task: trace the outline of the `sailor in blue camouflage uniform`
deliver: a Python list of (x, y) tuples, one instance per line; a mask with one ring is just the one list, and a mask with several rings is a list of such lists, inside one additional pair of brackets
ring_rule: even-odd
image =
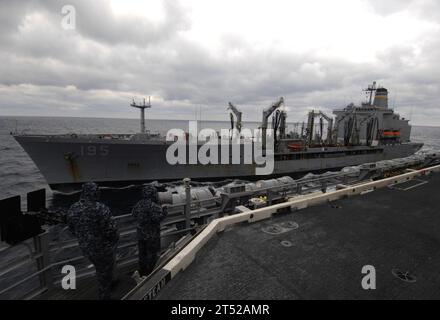
[(161, 206), (157, 204), (158, 200), (158, 193), (156, 187), (149, 185), (145, 185), (142, 191), (143, 195), (143, 199), (138, 202), (134, 207), (132, 211), (132, 215), (138, 221), (137, 233), (139, 256), (139, 272), (141, 276), (145, 276), (152, 272), (160, 254), (161, 244), (160, 234), (161, 222), (166, 216), (167, 212)]
[(83, 253), (95, 266), (98, 283), (99, 299), (110, 299), (111, 295), (111, 288), (113, 277), (113, 272), (115, 261), (115, 251), (119, 237), (117, 229), (111, 215), (110, 209), (105, 205), (99, 202), (99, 188), (95, 183), (89, 182), (83, 185), (82, 193), (79, 201), (73, 204), (70, 208), (67, 214), (67, 220), (69, 227), (72, 232), (78, 239), (79, 245)]

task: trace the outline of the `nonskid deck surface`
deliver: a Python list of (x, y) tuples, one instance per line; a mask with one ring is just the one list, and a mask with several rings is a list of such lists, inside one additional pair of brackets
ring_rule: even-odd
[[(98, 299), (98, 292), (97, 281), (95, 277), (84, 280), (77, 283), (77, 288), (74, 290), (65, 290), (58, 286), (46, 292), (37, 298), (37, 300), (94, 300)], [(114, 282), (112, 289), (112, 293), (111, 298), (116, 300), (122, 298), (129, 290), (133, 288), (136, 284), (135, 280), (131, 278), (130, 274), (125, 273), (123, 274), (119, 274)]]
[[(411, 184), (411, 188), (404, 184), (333, 202), (311, 207), (258, 223), (239, 225), (228, 231), (215, 235), (199, 253), (194, 261), (187, 269), (176, 276), (158, 295), (158, 299), (440, 299), (440, 293), (440, 233), (440, 223), (438, 195), (440, 188), (440, 173), (416, 178), (420, 183)], [(363, 277), (362, 268), (366, 265), (373, 265), (376, 271), (376, 290), (363, 290), (361, 283)], [(293, 222), (299, 226), (283, 233), (275, 234), (273, 226)], [(394, 275), (408, 272), (411, 282), (404, 281)]]

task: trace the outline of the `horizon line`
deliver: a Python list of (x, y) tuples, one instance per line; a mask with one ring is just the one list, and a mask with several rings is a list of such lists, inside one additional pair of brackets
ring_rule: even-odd
[[(120, 117), (90, 116), (86, 117), (78, 116), (60, 116), (30, 115), (1, 115), (0, 113), (0, 117), (6, 118), (7, 117), (23, 117), (46, 118), (77, 118), (82, 119), (80, 118), (87, 119), (108, 119), (129, 120), (139, 120), (139, 118), (128, 118)], [(229, 122), (228, 120), (224, 120), (202, 119), (174, 119), (154, 118), (150, 118), (145, 121), (151, 120), (176, 121), (207, 121), (214, 122), (216, 121), (221, 122)], [(411, 123), (410, 126), (427, 127), (440, 127), (440, 124), (436, 125), (426, 124), (416, 124)], [(255, 122), (257, 123), (262, 121), (252, 120), (242, 121), (245, 122)], [(301, 123), (301, 121), (297, 122), (286, 122), (289, 123)]]

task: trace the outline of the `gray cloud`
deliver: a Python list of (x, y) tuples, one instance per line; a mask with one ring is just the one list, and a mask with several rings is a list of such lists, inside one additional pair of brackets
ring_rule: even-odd
[[(195, 110), (201, 109), (205, 118), (227, 120), (226, 106), (228, 101), (233, 101), (243, 109), (245, 119), (259, 121), (261, 109), (280, 96), (285, 96), (289, 111), (289, 120), (303, 120), (308, 107), (318, 107), (327, 111), (362, 99), (362, 88), (374, 80), (388, 87), (397, 110), (408, 117), (412, 112), (414, 123), (440, 124), (440, 72), (437, 60), (440, 55), (440, 41), (437, 33), (429, 35), (420, 47), (412, 44), (402, 44), (379, 52), (376, 63), (355, 63), (313, 52), (301, 53), (287, 53), (271, 48), (265, 50), (257, 49), (245, 39), (233, 34), (222, 37), (220, 51), (215, 55), (201, 45), (181, 35), (192, 25), (185, 9), (176, 1), (164, 1), (164, 21), (153, 22), (139, 16), (114, 16), (107, 1), (70, 1), (77, 9), (77, 31), (67, 31), (60, 28), (62, 1), (42, 1), (12, 2), (0, 1), (0, 114), (35, 115), (136, 117), (137, 113), (128, 109), (127, 105), (133, 96), (153, 95), (154, 107), (150, 112), (153, 117), (193, 118)], [(382, 2), (369, 0), (375, 10), (386, 16), (410, 7), (428, 19), (435, 19), (426, 12), (434, 2), (398, 1)]]
[(389, 0), (385, 1), (377, 0), (364, 0), (367, 4), (371, 6), (377, 13), (383, 15), (387, 15), (402, 11), (407, 9), (413, 4), (417, 1), (415, 0)]
[(385, 0), (387, 1), (379, 0), (364, 0), (367, 4), (371, 6), (377, 13), (384, 16), (400, 12), (406, 10), (419, 17), (428, 20), (439, 21), (440, 17), (440, 2), (436, 0)]

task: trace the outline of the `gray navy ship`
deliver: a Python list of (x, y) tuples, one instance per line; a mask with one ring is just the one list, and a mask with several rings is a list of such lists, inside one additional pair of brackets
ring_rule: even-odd
[[(269, 127), (274, 131), (274, 169), (271, 176), (297, 175), (313, 172), (336, 170), (344, 167), (410, 156), (419, 150), (424, 144), (410, 142), (411, 127), (408, 120), (395, 113), (388, 105), (388, 90), (373, 83), (365, 90), (368, 95), (367, 101), (358, 106), (351, 104), (344, 108), (334, 111), (334, 118), (320, 111), (313, 110), (309, 112), (307, 123), (297, 124), (292, 131), (287, 130), (287, 113), (281, 108), (284, 102), (283, 97), (264, 110), (260, 127), (264, 134)], [(95, 134), (29, 135), (15, 134), (14, 137), (35, 163), (51, 188), (55, 190), (66, 191), (79, 188), (83, 182), (94, 181), (104, 185), (126, 185), (150, 181), (172, 181), (189, 177), (198, 181), (231, 178), (247, 179), (255, 177), (256, 163), (244, 164), (242, 155), (241, 164), (168, 164), (166, 157), (166, 150), (173, 142), (158, 134), (153, 134), (145, 130), (145, 109), (151, 107), (151, 103), (139, 105), (133, 102), (132, 106), (141, 109), (141, 132), (137, 134)], [(228, 103), (231, 110), (231, 128), (241, 131), (242, 126), (242, 114), (234, 104)]]

